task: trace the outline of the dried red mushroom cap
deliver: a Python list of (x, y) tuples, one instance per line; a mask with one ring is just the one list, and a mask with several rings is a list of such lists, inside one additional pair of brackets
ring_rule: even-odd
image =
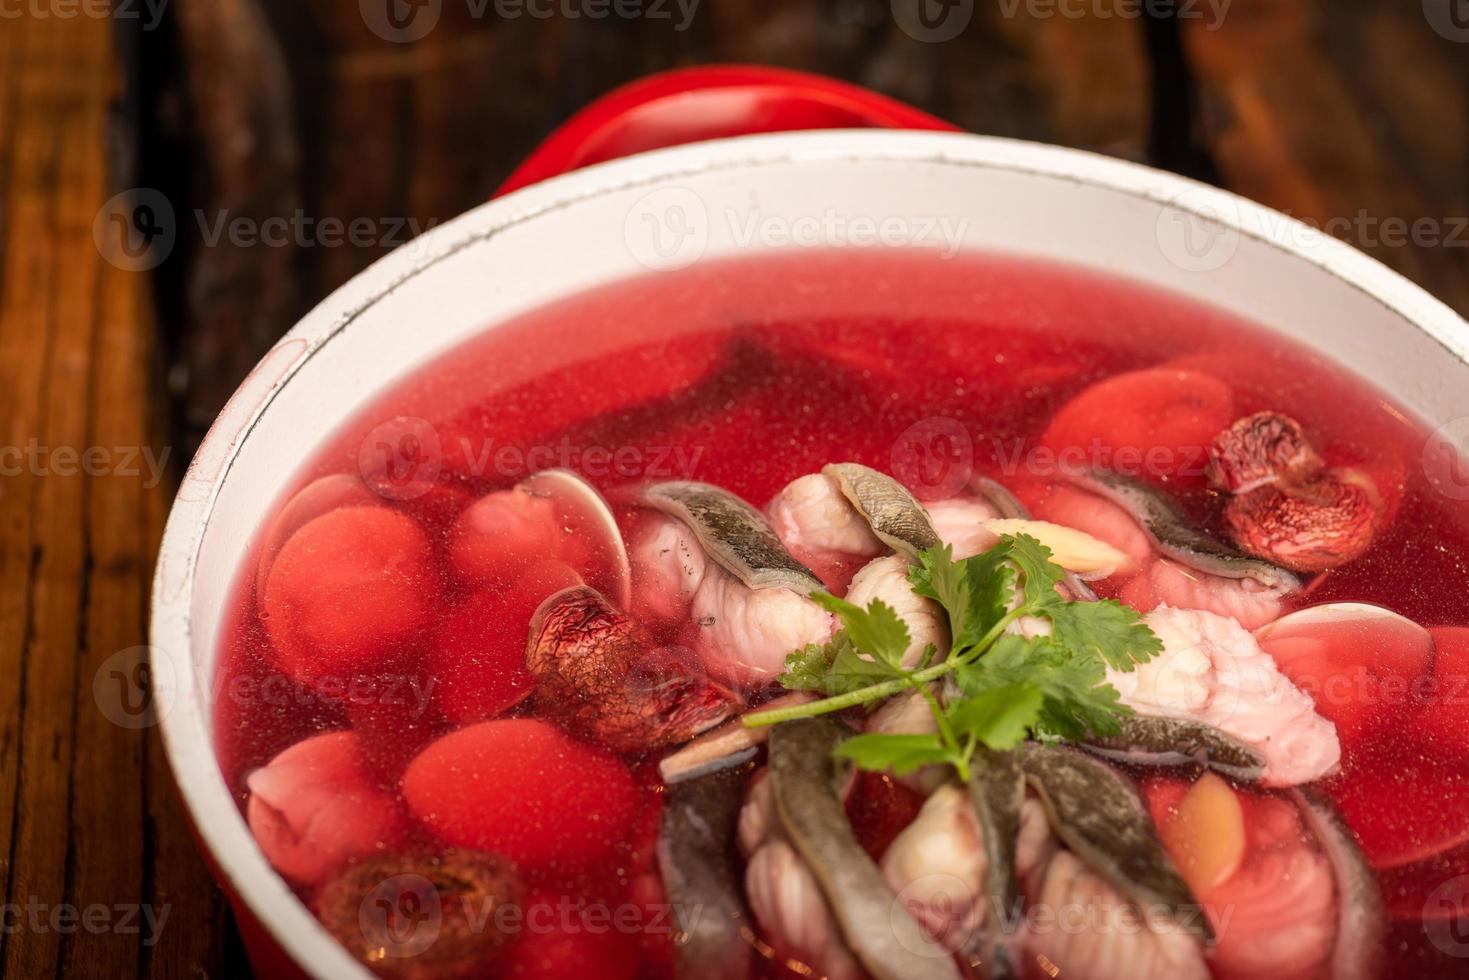
[(1224, 519), (1232, 540), (1244, 551), (1298, 572), (1316, 572), (1334, 568), (1359, 557), (1370, 548), (1382, 518), (1381, 499), (1370, 477), (1357, 470), (1340, 469), (1327, 471), (1302, 482), (1267, 485), (1231, 499), (1224, 510)]
[(499, 930), (501, 907), (520, 905), (525, 890), (512, 863), (496, 854), (464, 849), (448, 849), (436, 855), (388, 854), (365, 859), (347, 866), (318, 890), (311, 903), (315, 915), (349, 952), (380, 976), (394, 980), (467, 980), (491, 971), (514, 936)]
[(553, 595), (542, 604), (532, 622), (525, 663), (535, 681), (537, 703), (543, 713), (572, 733), (623, 753), (639, 753), (679, 744), (727, 718), (735, 707), (732, 698), (711, 681), (692, 652), (657, 645), (646, 629), (612, 605), (594, 589), (578, 586)]
[(1209, 448), (1207, 475), (1212, 486), (1230, 493), (1243, 494), (1281, 480), (1303, 480), (1312, 476), (1325, 465), (1308, 440), (1300, 424), (1288, 415), (1267, 411), (1240, 418), (1217, 436)]

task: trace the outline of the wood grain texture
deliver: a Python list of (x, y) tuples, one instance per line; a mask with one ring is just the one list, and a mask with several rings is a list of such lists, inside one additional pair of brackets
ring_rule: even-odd
[(1421, 5), (1373, 0), (1348, 5), (1292, 0), (1256, 0), (1235, 4), (1216, 30), (1194, 21), (1185, 27), (1186, 48), (1204, 101), (1200, 127), (1227, 186), (1352, 243), (1417, 282), (1464, 314), (1469, 314), (1469, 108), (1469, 49), (1436, 34), (1422, 15)]
[[(25, 18), (9, 21), (0, 38), (0, 215), (0, 445), (8, 449), (0, 482), (0, 797), (0, 881), (12, 915), (0, 940), (0, 976), (217, 976), (229, 931), (221, 899), (194, 851), (151, 732), (115, 724), (93, 694), (93, 680), (116, 653), (144, 644), (149, 581), (170, 489), (136, 461), (144, 446), (160, 459), (162, 406), (148, 277), (108, 263), (93, 238), (94, 219), (115, 188), (107, 151), (110, 114), (119, 92), (111, 23), (104, 19)], [(143, 905), (166, 917), (156, 933), (143, 926)]]

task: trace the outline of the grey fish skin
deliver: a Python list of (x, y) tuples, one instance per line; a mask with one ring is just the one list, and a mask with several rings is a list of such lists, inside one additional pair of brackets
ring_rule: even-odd
[(776, 725), (770, 736), (768, 767), (777, 806), (785, 831), (816, 877), (851, 950), (874, 980), (961, 980), (954, 958), (922, 929), (889, 888), (881, 872), (857, 841), (841, 801), (840, 788), (844, 783), (849, 766), (833, 758), (832, 752), (849, 734), (845, 728), (828, 717), (816, 717)]
[(683, 930), (674, 948), (675, 976), (681, 980), (749, 980), (754, 976), (752, 917), (743, 900), (742, 873), (732, 848), (750, 766), (745, 765), (681, 782), (666, 788), (657, 857), (669, 905), (686, 913), (678, 918)]
[(654, 507), (684, 522), (692, 530), (708, 557), (752, 589), (784, 588), (806, 596), (826, 588), (814, 572), (789, 554), (762, 514), (740, 498), (719, 487), (691, 481), (673, 481), (649, 486), (643, 492), (643, 499)]
[(858, 463), (841, 463), (824, 466), (822, 473), (834, 481), (842, 493), (869, 525), (875, 535), (895, 551), (910, 559), (916, 559), (919, 552), (939, 546), (941, 541), (926, 510), (901, 483), (881, 472)]
[(983, 882), (989, 912), (963, 951), (970, 961), (981, 966), (986, 980), (1010, 980), (1019, 974), (1012, 951), (1005, 943), (1004, 928), (1010, 917), (1021, 908), (1021, 891), (1016, 869), (1021, 806), (1025, 795), (1024, 775), (1019, 754), (1013, 751), (998, 752), (980, 745), (972, 758), (969, 796), (979, 822), (987, 862)]
[(1021, 749), (1022, 765), (1028, 782), (1037, 790), (1056, 836), (1081, 860), (1130, 900), (1144, 907), (1163, 906), (1179, 926), (1207, 941), (1213, 940), (1212, 926), (1160, 840), (1148, 809), (1132, 783), (1103, 762), (1080, 751), (1056, 745), (1029, 743)]
[(1193, 764), (1202, 765), (1243, 782), (1257, 782), (1265, 770), (1265, 761), (1250, 748), (1218, 730), (1197, 721), (1139, 715), (1130, 715), (1122, 720), (1122, 730), (1116, 735), (1090, 737), (1078, 747), (1113, 761), (1144, 766), (1179, 766)]
[(1336, 883), (1338, 925), (1328, 974), (1335, 980), (1367, 980), (1381, 975), (1385, 914), (1381, 893), (1372, 869), (1333, 805), (1313, 790), (1293, 787), (1288, 794), (1297, 805), (1332, 866)]
[(1067, 473), (1068, 478), (1078, 485), (1102, 496), (1124, 508), (1138, 521), (1164, 555), (1203, 572), (1227, 578), (1254, 579), (1284, 595), (1297, 592), (1303, 587), (1298, 576), (1284, 568), (1247, 555), (1207, 535), (1189, 523), (1163, 494), (1142, 481), (1106, 470), (1090, 469)]

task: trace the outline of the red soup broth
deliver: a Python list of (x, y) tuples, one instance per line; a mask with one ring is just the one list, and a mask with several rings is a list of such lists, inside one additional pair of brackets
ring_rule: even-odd
[[(816, 251), (707, 263), (591, 289), (489, 329), (373, 399), (303, 464), (280, 496), (275, 518), (244, 553), (222, 630), (215, 719), (220, 766), (244, 808), (249, 774), (307, 737), (349, 729), (358, 733), (358, 755), (345, 797), (363, 831), (430, 852), (443, 843), (408, 815), (402, 782), (409, 760), (464, 721), (431, 648), (496, 643), (513, 659), (530, 613), (508, 587), (487, 600), (456, 571), (452, 524), (471, 501), (549, 467), (568, 467), (605, 492), (646, 480), (695, 479), (719, 485), (762, 507), (787, 482), (833, 461), (855, 460), (899, 476), (923, 498), (943, 497), (977, 474), (1011, 484), (1054, 468), (1052, 418), (1080, 392), (1110, 377), (1151, 368), (1174, 378), (1201, 371), (1220, 382), (1228, 418), (1272, 408), (1298, 418), (1329, 465), (1367, 467), (1393, 516), (1367, 555), (1315, 581), (1304, 601), (1377, 603), (1431, 628), (1469, 626), (1469, 508), (1434, 490), (1419, 463), (1428, 429), (1391, 399), (1313, 351), (1219, 310), (1128, 280), (1043, 262), (988, 255)], [(1394, 852), (1379, 876), (1392, 926), (1389, 963), (1429, 974), (1454, 975), (1439, 936), (1449, 913), (1424, 912), (1435, 888), (1469, 872), (1469, 847), (1448, 846), (1469, 836), (1469, 744), (1467, 691), (1450, 707), (1417, 688), (1384, 698), (1379, 712), (1395, 735), (1347, 745), (1342, 773), (1326, 783), (1365, 844)], [(342, 527), (373, 514), (374, 561), (410, 561), (416, 588), (361, 596), (324, 614), (323, 630), (342, 638), (370, 628), (395, 630), (394, 663), (361, 662), (327, 684), (291, 681), (276, 667), (297, 654), (274, 649), (256, 588), (260, 561), (286, 562), (336, 547), (329, 522), (308, 545), (281, 546), (303, 521), (285, 504), (306, 485), (333, 474), (307, 516), (333, 511)], [(651, 855), (660, 797), (654, 759), (628, 763), (609, 799), (566, 799), (616, 827), (598, 859), (558, 861), (545, 849), (586, 843), (575, 811), (547, 837), (525, 842), (531, 894), (636, 903), (658, 893)], [(1175, 407), (1150, 406), (1143, 389), (1131, 416), (1110, 420), (1103, 441), (1084, 446), (1087, 461), (1141, 472), (1167, 487), (1197, 519), (1214, 521), (1215, 497), (1202, 479), (1203, 445), (1175, 427)], [(589, 956), (619, 976), (656, 975), (666, 966), (667, 930), (619, 946), (566, 940), (527, 975), (572, 976)], [(864, 841), (889, 839), (916, 804), (884, 812), (881, 797), (853, 814)], [(469, 694), (512, 704), (528, 680), (510, 669)], [(1469, 645), (1454, 637), (1438, 671), (1469, 673)], [(528, 721), (516, 737), (530, 745), (548, 726)], [(504, 717), (534, 719), (535, 708), (522, 701)], [(295, 853), (308, 867), (332, 860), (328, 854)], [(570, 767), (544, 776), (576, 782)]]

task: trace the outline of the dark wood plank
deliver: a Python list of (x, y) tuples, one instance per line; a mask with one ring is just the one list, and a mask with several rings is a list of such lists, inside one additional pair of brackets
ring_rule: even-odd
[[(1469, 312), (1469, 234), (1462, 224), (1469, 211), (1469, 137), (1468, 59), (1464, 46), (1434, 33), (1418, 4), (1367, 2), (1346, 7), (1321, 0), (1260, 0), (1234, 6), (1216, 31), (1195, 22), (1185, 25), (1185, 40), (1204, 100), (1201, 128), (1227, 186), (1351, 242), (1421, 284), (1462, 312)], [(1414, 239), (1414, 223), (1424, 230)]]
[[(111, 114), (120, 94), (113, 25), (104, 18), (18, 18), (0, 36), (0, 214), (6, 215), (0, 246), (0, 446), (47, 451), (0, 475), (0, 721), (0, 873), (5, 901), (23, 908), (22, 927), (0, 936), (0, 975), (20, 977), (81, 976), (134, 977), (144, 969), (161, 976), (196, 977), (216, 971), (221, 938), (220, 898), (191, 844), (149, 732), (120, 721), (108, 699), (94, 696), (93, 681), (117, 653), (143, 645), (152, 562), (171, 490), (170, 474), (138, 464), (143, 448), (163, 459), (161, 386), (148, 278), (107, 261), (93, 237), (94, 219), (118, 186), (109, 156)], [(143, 905), (166, 917), (156, 938), (144, 926)]]

